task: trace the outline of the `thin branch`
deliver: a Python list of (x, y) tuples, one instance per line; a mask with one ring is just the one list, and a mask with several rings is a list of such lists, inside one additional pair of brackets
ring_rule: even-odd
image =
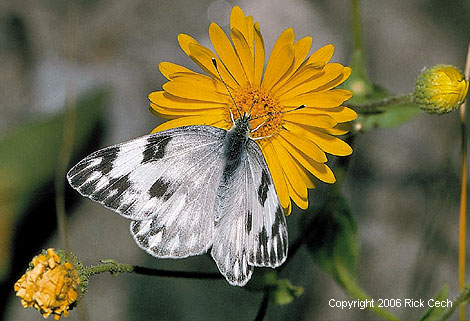
[[(461, 136), (461, 191), (460, 204), (459, 227), (459, 254), (458, 258), (459, 274), (459, 290), (462, 291), (466, 280), (465, 274), (466, 258), (466, 221), (467, 199), (467, 144), (466, 121), (466, 102), (460, 106)], [(465, 73), (465, 77), (468, 81), (470, 74), (470, 44), (469, 44), (466, 62)], [(459, 321), (465, 321), (465, 306), (461, 305), (459, 312)]]
[(255, 321), (262, 321), (264, 318), (266, 314), (269, 301), (270, 292), (269, 289), (265, 288), (264, 295), (259, 308), (258, 312), (256, 316)]

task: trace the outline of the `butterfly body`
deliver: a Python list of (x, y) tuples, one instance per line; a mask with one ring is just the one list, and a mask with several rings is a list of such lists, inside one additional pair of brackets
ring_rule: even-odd
[(102, 149), (88, 156), (72, 168), (67, 175), (70, 184), (82, 194), (127, 218), (132, 220), (130, 230), (137, 244), (151, 255), (161, 258), (181, 258), (210, 252), (220, 271), (231, 285), (243, 286), (251, 277), (254, 266), (277, 267), (283, 263), (287, 255), (287, 229), (284, 215), (278, 199), (270, 173), (260, 148), (250, 137), (250, 115), (244, 115), (235, 121), (234, 126), (229, 130), (206, 126), (186, 126), (167, 130), (138, 138), (134, 140)]

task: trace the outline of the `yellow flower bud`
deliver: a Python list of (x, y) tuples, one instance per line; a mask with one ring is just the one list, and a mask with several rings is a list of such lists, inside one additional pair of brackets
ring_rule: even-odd
[(468, 82), (463, 74), (455, 67), (451, 65), (436, 65), (425, 70), (418, 76), (414, 93), (414, 100), (420, 107), (422, 109), (429, 113), (435, 113), (439, 114), (451, 112), (459, 107), (465, 99), (468, 89)]
[(30, 268), (26, 272), (15, 284), (14, 288), (16, 295), (22, 298), (21, 302), (24, 307), (34, 307), (46, 318), (53, 313), (55, 320), (57, 320), (63, 315), (68, 317), (68, 310), (74, 307), (80, 294), (84, 291), (81, 287), (81, 282), (79, 270), (82, 266), (76, 259), (72, 258), (73, 263), (62, 255), (57, 254), (55, 250), (51, 248), (41, 254), (33, 258), (30, 264)]

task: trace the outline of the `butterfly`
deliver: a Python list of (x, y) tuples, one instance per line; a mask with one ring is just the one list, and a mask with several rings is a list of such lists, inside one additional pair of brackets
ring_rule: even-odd
[(96, 151), (79, 162), (67, 174), (68, 182), (81, 194), (99, 203), (130, 220), (130, 231), (139, 247), (157, 258), (184, 258), (209, 252), (221, 273), (231, 285), (244, 286), (251, 278), (254, 267), (278, 267), (286, 260), (288, 249), (288, 235), (285, 217), (277, 195), (269, 169), (259, 146), (250, 136), (250, 113), (245, 113), (234, 121), (233, 127), (227, 130), (205, 125), (192, 125), (165, 130)]

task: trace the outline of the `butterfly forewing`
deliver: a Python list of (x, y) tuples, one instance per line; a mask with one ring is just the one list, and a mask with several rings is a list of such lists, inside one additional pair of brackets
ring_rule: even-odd
[(221, 129), (207, 126), (188, 126), (168, 130), (139, 138), (125, 143), (109, 147), (96, 152), (85, 158), (70, 170), (67, 177), (71, 185), (82, 194), (128, 218), (135, 220), (131, 224), (131, 232), (139, 245), (151, 254), (158, 257), (184, 257), (203, 253), (212, 245), (213, 225), (213, 209), (217, 190), (223, 165), (223, 143), (226, 131)]
[(243, 286), (251, 277), (253, 266), (277, 267), (286, 260), (288, 242), (285, 218), (278, 199), (271, 176), (261, 151), (257, 144), (253, 140), (248, 140), (246, 148), (240, 156), (241, 160), (239, 167), (227, 181), (219, 187), (216, 203), (216, 217), (213, 246), (211, 253), (219, 269), (229, 282), (234, 285)]

